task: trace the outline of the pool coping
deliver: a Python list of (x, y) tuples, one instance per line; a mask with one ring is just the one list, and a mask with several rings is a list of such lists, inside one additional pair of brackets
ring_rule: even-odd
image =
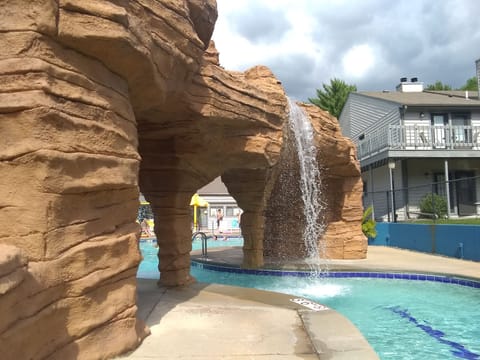
[[(381, 246), (369, 246), (366, 259), (331, 259), (323, 260), (323, 266), (333, 272), (338, 271), (361, 273), (365, 272), (423, 274), (460, 278), (475, 281), (480, 281), (480, 262), (452, 258), (439, 255), (422, 253), (403, 249)], [(191, 260), (213, 263), (223, 266), (243, 267), (243, 251), (241, 247), (225, 247), (212, 249), (208, 254), (207, 258), (202, 257), (201, 251), (192, 251)], [(260, 269), (269, 269), (291, 271), (309, 270), (311, 266), (303, 260), (273, 261), (265, 258), (265, 263)]]
[(426, 281), (446, 283), (475, 288), (480, 288), (480, 280), (473, 278), (450, 274), (432, 273), (409, 272), (401, 271), (380, 271), (376, 270), (368, 271), (349, 271), (334, 269), (327, 272), (323, 272), (319, 274), (313, 274), (312, 271), (302, 270), (268, 269), (270, 268), (253, 269), (243, 268), (238, 266), (222, 264), (206, 260), (196, 259), (191, 259), (191, 266), (214, 271), (258, 275), (286, 276), (303, 277), (315, 276), (329, 278), (371, 278), (382, 279), (403, 280)]

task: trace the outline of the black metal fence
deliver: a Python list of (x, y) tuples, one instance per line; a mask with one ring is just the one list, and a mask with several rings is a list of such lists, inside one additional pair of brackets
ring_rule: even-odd
[(363, 202), (364, 208), (373, 206), (373, 216), (378, 221), (386, 221), (390, 222), (403, 221), (415, 218), (463, 217), (466, 216), (480, 216), (480, 176), (472, 176), (453, 179), (448, 181), (438, 181), (425, 184), (400, 188), (395, 188), (382, 191), (364, 192)]

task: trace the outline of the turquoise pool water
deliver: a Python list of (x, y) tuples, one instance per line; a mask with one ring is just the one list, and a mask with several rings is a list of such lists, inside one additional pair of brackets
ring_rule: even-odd
[[(417, 281), (394, 279), (335, 278), (311, 279), (306, 277), (258, 275), (212, 271), (195, 266), (192, 270), (192, 275), (202, 282), (210, 282), (276, 291), (307, 298), (329, 306), (347, 317), (359, 328), (382, 359), (408, 360), (441, 359), (480, 359), (480, 289), (452, 284), (427, 281)], [(147, 277), (158, 278), (158, 271), (152, 276), (154, 272), (142, 273), (142, 266), (157, 268), (156, 262), (140, 266), (139, 277)], [(147, 254), (152, 248), (147, 244), (142, 246), (142, 251)]]
[[(158, 249), (154, 245), (156, 244), (156, 240), (142, 240), (140, 243), (140, 249), (144, 258), (140, 265), (137, 273), (137, 277), (144, 278), (157, 279), (159, 278), (158, 263), (158, 256), (157, 258)], [(243, 238), (231, 237), (224, 241), (220, 236), (218, 240), (208, 239), (207, 244), (207, 249), (218, 247), (233, 246), (243, 246)], [(192, 250), (201, 250), (202, 246), (201, 239), (195, 239), (192, 243)]]

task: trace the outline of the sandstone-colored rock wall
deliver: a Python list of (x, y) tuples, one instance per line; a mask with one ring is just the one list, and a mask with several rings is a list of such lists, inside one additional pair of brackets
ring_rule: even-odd
[(315, 106), (303, 104), (303, 108), (312, 120), (312, 124), (315, 129), (319, 163), (322, 169), (323, 179), (325, 211), (323, 221), (326, 226), (322, 241), (326, 242), (326, 257), (333, 259), (361, 259), (366, 257), (367, 241), (361, 230), (361, 220), (363, 212), (362, 197), (362, 184), (360, 168), (356, 155), (356, 149), (350, 140), (342, 136), (337, 119)]
[[(317, 161), (321, 175), (321, 202), (323, 210), (318, 222), (324, 230), (318, 241), (321, 257), (333, 259), (359, 259), (366, 258), (367, 242), (361, 230), (362, 202), (362, 186), (359, 167), (353, 143), (342, 136), (337, 119), (313, 105), (299, 104), (312, 123), (314, 132), (314, 142), (317, 148)], [(272, 262), (290, 260), (297, 260), (306, 256), (306, 252), (303, 236), (305, 221), (300, 183), (298, 156), (292, 140), (289, 125), (285, 123), (284, 136), (284, 144), (274, 179), (273, 189), (266, 210), (264, 254)], [(322, 249), (321, 243), (325, 243), (325, 249)]]
[[(55, 26), (55, 13), (51, 19), (39, 7), (38, 12), (45, 15), (44, 24), (36, 32), (25, 28), (29, 23), (0, 36), (1, 53), (0, 64), (1, 83), (0, 104), (0, 209), (1, 213), (0, 242), (13, 248), (17, 258), (22, 257), (21, 276), (16, 285), (7, 289), (0, 299), (0, 347), (4, 359), (81, 358), (95, 358), (94, 353), (112, 355), (133, 347), (146, 335), (147, 329), (135, 319), (135, 274), (140, 258), (138, 247), (138, 227), (135, 223), (135, 215), (138, 204), (137, 176), (140, 159), (137, 150), (136, 122), (128, 97), (128, 87), (124, 80), (97, 61), (60, 44), (42, 31), (51, 31)], [(21, 14), (27, 7), (24, 2), (21, 9), (11, 8)], [(2, 276), (11, 277), (15, 273), (6, 271)], [(32, 3), (33, 8), (47, 3)]]
[(112, 2), (108, 1), (42, 0), (30, 1), (10, 0), (0, 4), (0, 135), (0, 240), (2, 257), (0, 261), (0, 347), (3, 359), (96, 359), (110, 357), (136, 347), (149, 330), (136, 317), (136, 270), (141, 259), (138, 247), (139, 228), (135, 221), (138, 205), (138, 175), (140, 162), (137, 127), (144, 118), (161, 116), (182, 104), (168, 101), (183, 93), (198, 68), (216, 17), (214, 1), (138, 1)]
[[(262, 266), (267, 210), (274, 193), (283, 141), (283, 128), (287, 114), (287, 101), (281, 84), (267, 68), (259, 66), (242, 73), (225, 71), (218, 63), (218, 54), (210, 40), (217, 14), (214, 0), (131, 0), (127, 1), (39, 0), (9, 0), (0, 4), (0, 275), (0, 348), (4, 359), (97, 359), (111, 357), (137, 346), (149, 331), (136, 317), (136, 270), (141, 259), (138, 247), (139, 227), (136, 222), (139, 189), (153, 205), (160, 254), (161, 285), (184, 285), (193, 280), (189, 273), (191, 242), (189, 200), (195, 191), (220, 175), (244, 211), (242, 229), (245, 238), (244, 265), (250, 267)], [(330, 190), (327, 238), (333, 255), (346, 258), (364, 257), (365, 240), (359, 236), (360, 180), (352, 146), (342, 138), (334, 121), (316, 108), (306, 107), (317, 129), (318, 145), (333, 156), (323, 160), (328, 173), (326, 183)]]
[[(286, 116), (286, 98), (282, 86), (266, 67), (255, 67), (244, 73), (228, 72), (218, 65), (218, 54), (212, 44), (205, 53), (202, 64), (182, 99), (184, 112), (174, 117), (182, 119), (171, 123), (148, 121), (139, 125), (140, 152), (142, 159), (140, 171), (140, 189), (151, 204), (155, 215), (155, 230), (159, 244), (160, 272), (160, 283), (164, 285), (188, 284), (192, 280), (189, 275), (191, 242), (190, 196), (200, 188), (221, 175), (232, 193), (245, 211), (242, 217), (242, 229), (245, 239), (245, 255), (245, 264), (258, 266), (263, 237), (263, 204), (266, 192), (267, 170), (277, 162), (282, 142), (282, 125)], [(247, 177), (247, 187), (250, 195), (254, 188), (259, 197), (236, 197), (237, 183), (241, 183), (245, 176), (253, 173), (255, 177)], [(235, 173), (232, 181), (225, 180)]]

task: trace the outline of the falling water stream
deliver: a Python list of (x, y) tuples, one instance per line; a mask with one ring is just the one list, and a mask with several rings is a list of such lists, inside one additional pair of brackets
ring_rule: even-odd
[(326, 251), (324, 242), (319, 239), (324, 230), (324, 226), (320, 222), (320, 216), (323, 209), (321, 201), (321, 179), (320, 172), (317, 161), (317, 150), (314, 144), (313, 128), (308, 117), (302, 109), (292, 100), (288, 98), (289, 110), (289, 122), (291, 131), (294, 136), (295, 147), (297, 151), (300, 169), (300, 184), (304, 208), (305, 226), (303, 233), (303, 238), (307, 255), (305, 259), (314, 273), (318, 275), (328, 271), (328, 265), (326, 261)]

